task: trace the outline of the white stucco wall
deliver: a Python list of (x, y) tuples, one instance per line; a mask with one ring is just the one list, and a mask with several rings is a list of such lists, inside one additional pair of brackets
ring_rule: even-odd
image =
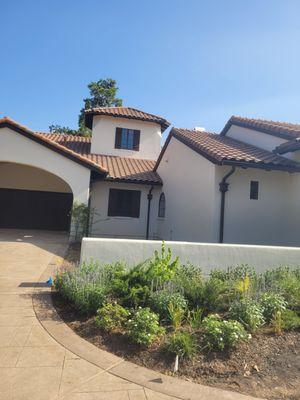
[(66, 193), (70, 193), (71, 190), (67, 183), (60, 178), (46, 171), (25, 165), (4, 162), (0, 162), (0, 188), (17, 189), (31, 190), (55, 192)]
[[(298, 188), (298, 195), (294, 189), (294, 181), (292, 175), (286, 172), (274, 171), (268, 171), (257, 169), (246, 169), (237, 168), (236, 171), (227, 181), (230, 183), (229, 190), (226, 194), (224, 235), (224, 243), (266, 244), (269, 245), (299, 245), (300, 225), (293, 224), (293, 210), (300, 201), (299, 190)], [(258, 200), (250, 200), (250, 180), (259, 181), (259, 187)], [(223, 167), (216, 167), (216, 187), (229, 168)], [(221, 193), (217, 194), (217, 204), (220, 204)]]
[[(161, 147), (161, 128), (158, 124), (128, 119), (103, 116), (94, 116), (93, 119), (92, 138), (91, 145), (91, 153), (113, 155), (124, 157), (140, 158), (154, 160), (158, 157)], [(135, 151), (122, 149), (115, 149), (115, 135), (117, 127), (121, 128), (134, 129), (140, 130), (140, 144), (139, 151)]]
[(69, 159), (22, 135), (8, 128), (0, 128), (0, 162), (8, 162), (22, 164), (41, 169), (46, 171), (59, 177), (69, 185), (73, 192), (74, 200), (84, 203), (88, 203), (89, 189), (90, 170)]
[(217, 241), (215, 225), (216, 214), (215, 213), (215, 168), (214, 164), (210, 162), (183, 144), (173, 137), (169, 143), (157, 171), (164, 183), (162, 190), (165, 194), (166, 198), (166, 217), (163, 219), (157, 218), (157, 229), (159, 237), (166, 240), (175, 240), (196, 241), (213, 242)]
[[(98, 181), (93, 184), (91, 195), (91, 208), (94, 214), (92, 227), (91, 228), (91, 236), (102, 237), (113, 237), (140, 238), (144, 239), (146, 235), (148, 201), (147, 196), (149, 192), (151, 185), (141, 185)], [(109, 189), (113, 188), (115, 189), (136, 190), (141, 190), (140, 218), (124, 217), (112, 217), (108, 215)], [(152, 238), (156, 236), (156, 227), (153, 221), (155, 221), (154, 216), (155, 208), (154, 200), (151, 205), (151, 208), (149, 237)], [(155, 187), (152, 192), (155, 198), (157, 197), (156, 192), (161, 190)]]
[[(264, 271), (265, 269), (272, 268), (283, 265), (294, 266), (299, 266), (300, 262), (300, 248), (261, 246), (237, 245), (177, 242), (166, 242), (166, 246), (171, 248), (174, 256), (178, 256), (182, 264), (189, 262), (201, 268), (203, 272), (207, 274), (212, 268), (226, 268), (243, 264), (247, 264), (256, 268), (258, 272)], [(119, 262), (124, 262), (129, 266), (133, 266), (153, 256), (155, 250), (160, 250), (161, 246), (161, 241), (130, 240), (122, 239), (102, 239), (84, 238), (82, 242), (81, 253), (81, 262), (86, 261), (88, 262), (92, 260), (103, 264)]]
[(233, 125), (232, 125), (226, 134), (227, 137), (230, 137), (241, 141), (255, 146), (269, 151), (273, 151), (276, 147), (283, 143), (288, 141), (259, 131), (255, 131), (254, 129), (250, 129)]

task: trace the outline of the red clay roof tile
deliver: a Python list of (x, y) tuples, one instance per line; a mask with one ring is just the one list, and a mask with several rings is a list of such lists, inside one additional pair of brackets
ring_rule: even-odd
[(254, 119), (237, 116), (232, 116), (228, 121), (225, 126), (221, 132), (221, 136), (225, 136), (229, 129), (230, 129), (231, 125), (235, 125), (255, 130), (275, 136), (285, 139), (294, 139), (300, 136), (300, 124), (296, 124), (283, 122), (274, 121), (259, 119)]
[(238, 165), (246, 167), (251, 167), (267, 169), (287, 170), (290, 171), (300, 172), (300, 163), (288, 159), (263, 149), (242, 142), (232, 138), (211, 133), (201, 131), (173, 128), (157, 162), (154, 170), (156, 170), (162, 157), (164, 151), (171, 137), (174, 137), (215, 164), (224, 165)]
[(99, 107), (97, 108), (93, 108), (85, 111), (85, 117), (86, 125), (91, 129), (93, 115), (103, 115), (115, 117), (133, 119), (140, 120), (148, 122), (153, 122), (161, 125), (162, 132), (168, 128), (170, 124), (165, 118), (152, 114), (147, 113), (130, 107)]

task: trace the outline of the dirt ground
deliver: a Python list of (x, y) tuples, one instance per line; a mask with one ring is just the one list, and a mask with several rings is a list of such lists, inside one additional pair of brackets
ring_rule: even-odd
[[(185, 362), (179, 361), (179, 371), (176, 375), (181, 378), (199, 383), (273, 400), (300, 400), (300, 332), (289, 332), (281, 336), (277, 336), (267, 331), (253, 336), (249, 342), (240, 344), (236, 350), (230, 353), (219, 353), (200, 351), (195, 359)], [(55, 292), (53, 292), (54, 303), (60, 315), (71, 328), (79, 335), (99, 347), (140, 365), (162, 372), (169, 375), (173, 375), (174, 358), (169, 357), (159, 349), (157, 344), (148, 349), (141, 349), (127, 340), (126, 336), (119, 333), (109, 335), (101, 334), (94, 322), (93, 318), (83, 318)], [(78, 248), (71, 248), (65, 265), (69, 266), (70, 261), (74, 262), (78, 256)], [(201, 350), (201, 339), (199, 343)]]

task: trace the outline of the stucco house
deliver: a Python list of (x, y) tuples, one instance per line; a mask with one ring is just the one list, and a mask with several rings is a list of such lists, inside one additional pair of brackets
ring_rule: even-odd
[(86, 110), (85, 125), (92, 129), (92, 138), (35, 132), (6, 117), (0, 119), (0, 228), (44, 229), (70, 231), (72, 237), (71, 210), (74, 201), (89, 205), (91, 212), (89, 236), (139, 238), (210, 242), (286, 245), (300, 245), (300, 215), (298, 208), (300, 197), (300, 125), (235, 117), (231, 117), (220, 134), (215, 134), (204, 131), (172, 128), (162, 150), (161, 145), (162, 134), (171, 124), (164, 118), (128, 107), (109, 107)]

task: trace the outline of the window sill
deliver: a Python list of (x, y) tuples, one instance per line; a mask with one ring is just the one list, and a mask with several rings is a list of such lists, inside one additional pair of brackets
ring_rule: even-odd
[(134, 217), (118, 216), (106, 216), (111, 219), (126, 220), (136, 220), (141, 218), (139, 217)]

